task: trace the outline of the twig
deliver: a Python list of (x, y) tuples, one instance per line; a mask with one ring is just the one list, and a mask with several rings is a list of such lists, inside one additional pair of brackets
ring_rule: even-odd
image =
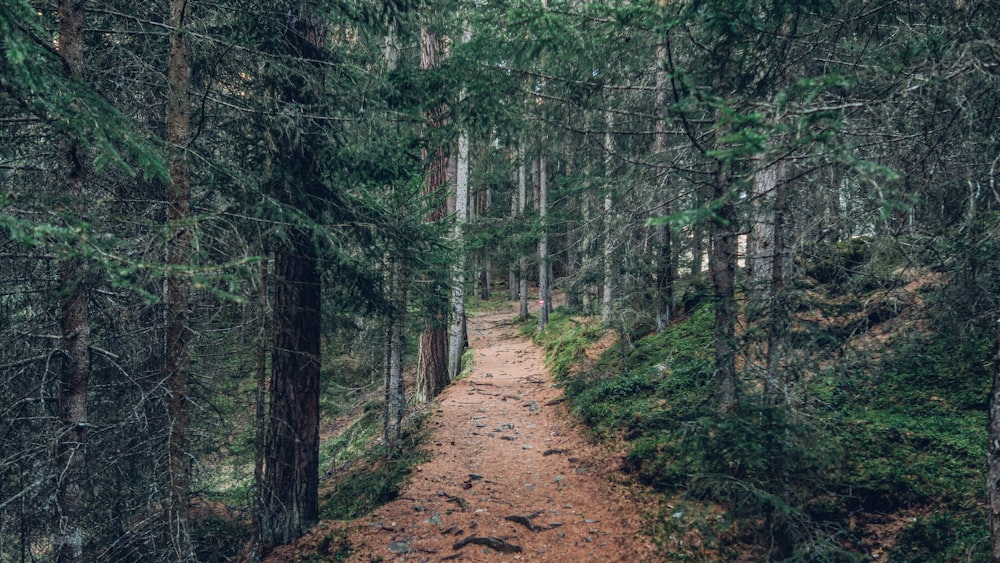
[(521, 546), (508, 543), (506, 540), (500, 538), (485, 536), (474, 536), (469, 536), (454, 544), (453, 549), (458, 550), (470, 544), (482, 545), (502, 553), (518, 553), (523, 551)]

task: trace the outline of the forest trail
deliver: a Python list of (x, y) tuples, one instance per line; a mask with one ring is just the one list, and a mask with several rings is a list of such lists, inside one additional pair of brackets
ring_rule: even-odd
[(397, 499), (357, 522), (349, 539), (353, 551), (349, 561), (447, 561), (498, 562), (503, 561), (588, 562), (649, 560), (654, 548), (639, 535), (642, 524), (641, 509), (629, 502), (627, 492), (608, 478), (618, 468), (618, 456), (603, 456), (585, 435), (585, 430), (568, 417), (565, 403), (544, 366), (542, 350), (517, 332), (512, 309), (471, 317), (468, 322), (470, 344), (475, 353), (473, 374), (450, 385), (439, 397), (430, 422), (429, 461), (417, 467)]

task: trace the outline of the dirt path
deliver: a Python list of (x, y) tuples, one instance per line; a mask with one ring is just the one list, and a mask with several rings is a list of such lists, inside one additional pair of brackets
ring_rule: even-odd
[(578, 563), (608, 561), (641, 561), (649, 559), (653, 550), (638, 534), (642, 524), (639, 511), (607, 480), (615, 462), (605, 461), (566, 414), (566, 408), (544, 367), (541, 350), (519, 335), (510, 321), (514, 313), (506, 310), (469, 319), (470, 344), (475, 351), (474, 374), (449, 386), (441, 395), (431, 425), (430, 461), (418, 467), (399, 498), (360, 522), (350, 539), (353, 549), (351, 561), (570, 561)]

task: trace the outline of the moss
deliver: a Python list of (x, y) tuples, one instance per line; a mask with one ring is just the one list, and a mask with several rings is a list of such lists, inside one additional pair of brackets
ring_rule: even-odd
[(602, 333), (600, 328), (579, 320), (565, 309), (560, 307), (550, 315), (549, 321), (544, 330), (533, 334), (533, 340), (545, 349), (546, 365), (556, 379), (566, 378), (571, 368), (581, 360), (587, 348), (599, 339)]

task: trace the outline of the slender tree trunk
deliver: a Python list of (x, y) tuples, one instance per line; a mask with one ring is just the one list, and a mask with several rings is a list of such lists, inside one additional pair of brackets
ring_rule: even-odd
[(770, 262), (766, 269), (770, 276), (769, 289), (767, 293), (768, 313), (768, 341), (766, 370), (763, 387), (765, 400), (768, 404), (777, 405), (787, 394), (788, 380), (782, 369), (784, 351), (790, 323), (785, 302), (786, 265), (786, 256), (788, 249), (786, 242), (787, 229), (785, 224), (787, 216), (787, 185), (784, 179), (784, 161), (779, 161), (773, 165), (773, 193), (771, 197), (771, 227)]
[[(676, 267), (673, 257), (672, 230), (668, 224), (655, 226), (655, 260), (656, 264), (655, 283), (655, 301), (656, 312), (655, 331), (662, 332), (668, 328), (672, 319), (674, 306), (674, 281), (676, 277)], [(653, 151), (661, 162), (657, 162), (655, 180), (657, 194), (665, 192), (667, 188), (667, 168), (664, 162), (667, 142), (666, 123), (666, 108), (668, 80), (667, 71), (663, 64), (667, 57), (667, 46), (661, 42), (656, 48), (656, 93), (654, 102), (656, 118)], [(669, 214), (670, 210), (669, 195), (660, 195), (656, 211), (661, 217)], [(660, 1), (661, 8), (665, 6), (665, 1)]]
[(56, 470), (60, 478), (58, 483), (56, 543), (57, 562), (83, 561), (83, 537), (82, 524), (84, 492), (86, 477), (86, 448), (88, 428), (87, 401), (91, 367), (90, 362), (90, 331), (86, 293), (82, 287), (80, 277), (86, 273), (81, 261), (70, 258), (61, 265), (60, 287), (64, 295), (61, 306), (61, 336), (64, 356), (60, 373), (60, 429)]
[(166, 400), (168, 419), (168, 504), (166, 513), (174, 560), (193, 560), (188, 513), (188, 497), (190, 466), (187, 442), (189, 419), (187, 398), (189, 373), (189, 348), (190, 324), (189, 305), (191, 281), (187, 272), (192, 234), (190, 228), (191, 181), (186, 152), (190, 139), (190, 82), (191, 78), (190, 45), (185, 29), (189, 12), (187, 0), (170, 0), (170, 48), (168, 68), (167, 136), (170, 154), (170, 176), (167, 192), (167, 218), (170, 236), (167, 246), (167, 262), (168, 268), (166, 304), (167, 319), (166, 342), (166, 384), (169, 394)]
[[(524, 220), (525, 211), (527, 202), (527, 168), (525, 151), (523, 145), (519, 148), (520, 164), (518, 170), (518, 214), (522, 221)], [(520, 283), (519, 291), (520, 297), (520, 312), (519, 317), (522, 322), (527, 319), (529, 315), (528, 306), (528, 262), (526, 257), (522, 256), (519, 261), (520, 277)]]
[[(58, 563), (84, 561), (82, 519), (84, 511), (88, 422), (88, 395), (91, 372), (91, 336), (86, 285), (87, 268), (84, 261), (72, 256), (63, 260), (59, 268), (61, 342), (63, 354), (59, 376), (59, 430), (56, 463), (57, 487), (55, 551)], [(73, 77), (82, 80), (84, 68), (83, 54), (84, 0), (59, 0), (58, 7), (60, 43), (59, 49)], [(85, 172), (83, 148), (77, 141), (68, 139), (61, 142), (65, 187), (72, 212), (82, 212), (85, 204), (83, 190)]]
[(465, 261), (463, 231), (469, 215), (469, 140), (467, 131), (463, 130), (459, 133), (456, 181), (456, 222), (452, 238), (457, 253), (452, 268), (451, 293), (451, 318), (449, 327), (448, 378), (453, 379), (458, 376), (462, 369), (461, 360), (464, 349), (464, 332), (465, 310), (464, 306), (465, 292)]
[(393, 452), (399, 451), (403, 420), (406, 405), (404, 384), (402, 374), (404, 347), (406, 298), (402, 267), (398, 259), (392, 258), (389, 265), (389, 282), (388, 291), (393, 311), (387, 327), (387, 347), (383, 436), (386, 446)]
[(691, 266), (691, 273), (692, 277), (697, 277), (701, 275), (704, 261), (704, 239), (705, 235), (703, 227), (699, 223), (691, 226), (692, 235), (691, 236), (691, 253), (692, 257)]
[(286, 544), (306, 533), (318, 520), (319, 378), (320, 366), (321, 287), (316, 255), (311, 235), (306, 229), (294, 228), (276, 246), (274, 280), (274, 314), (269, 426), (267, 445), (264, 500), (266, 508), (262, 519), (263, 543), (267, 548)]
[(254, 419), (254, 491), (252, 517), (254, 538), (248, 559), (252, 563), (260, 562), (263, 546), (263, 529), (262, 518), (265, 510), (264, 497), (264, 475), (266, 451), (267, 421), (267, 358), (268, 344), (267, 340), (268, 296), (268, 270), (267, 261), (263, 260), (259, 267), (258, 308), (258, 330), (256, 358), (256, 385)]
[(492, 283), (492, 276), (491, 272), (492, 270), (491, 259), (488, 257), (484, 259), (484, 263), (480, 275), (481, 297), (483, 300), (487, 300), (491, 299), (492, 289), (491, 287)]
[[(402, 421), (405, 415), (406, 401), (403, 374), (403, 360), (405, 352), (405, 317), (407, 305), (406, 299), (405, 275), (402, 263), (397, 256), (390, 256), (388, 260), (388, 280), (386, 292), (391, 305), (391, 313), (386, 326), (384, 400), (383, 427), (383, 440), (390, 452), (398, 453), (401, 449)], [(384, 59), (389, 72), (395, 71), (398, 66), (400, 51), (396, 34), (395, 23), (390, 24), (384, 47)]]
[[(596, 267), (595, 253), (596, 235), (596, 227), (594, 223), (592, 210), (594, 206), (593, 195), (588, 192), (584, 192), (581, 207), (582, 226), (583, 232), (581, 240), (581, 267), (583, 278), (581, 296), (581, 307), (584, 313), (591, 314), (595, 311), (594, 298), (597, 292), (592, 281)], [(585, 170), (585, 176), (589, 176), (588, 171)]]
[(538, 208), (541, 225), (540, 239), (538, 244), (539, 264), (539, 297), (538, 320), (538, 331), (543, 330), (548, 322), (549, 312), (551, 305), (551, 288), (549, 254), (549, 243), (547, 229), (545, 223), (548, 212), (548, 184), (547, 157), (543, 155), (539, 159), (539, 191)]
[(738, 400), (738, 389), (735, 365), (735, 328), (736, 314), (735, 291), (736, 258), (737, 252), (735, 224), (736, 216), (735, 207), (729, 195), (729, 177), (725, 162), (716, 162), (716, 175), (713, 194), (714, 204), (719, 207), (713, 228), (712, 258), (709, 265), (715, 296), (715, 322), (714, 329), (715, 351), (715, 378), (718, 408), (725, 415), (736, 408)]
[[(518, 278), (514, 263), (512, 262), (508, 268), (508, 299), (511, 301), (518, 301)], [(517, 220), (518, 208), (517, 194), (512, 194), (511, 199), (510, 213), (511, 221), (513, 222)]]
[(779, 181), (778, 173), (780, 162), (765, 167), (754, 174), (752, 194), (753, 218), (747, 248), (747, 276), (751, 285), (750, 291), (754, 297), (754, 309), (761, 310), (769, 300), (772, 277), (772, 266), (774, 258), (775, 222), (775, 208), (774, 203), (777, 185)]
[(613, 115), (609, 111), (606, 115), (606, 130), (604, 142), (606, 154), (605, 159), (605, 174), (608, 184), (603, 203), (604, 235), (603, 260), (604, 265), (603, 280), (602, 312), (601, 316), (602, 322), (606, 324), (612, 321), (616, 287), (615, 286), (617, 270), (614, 253), (614, 239), (615, 235), (613, 223), (613, 202), (610, 183), (614, 149), (614, 138), (612, 132), (614, 124)]

